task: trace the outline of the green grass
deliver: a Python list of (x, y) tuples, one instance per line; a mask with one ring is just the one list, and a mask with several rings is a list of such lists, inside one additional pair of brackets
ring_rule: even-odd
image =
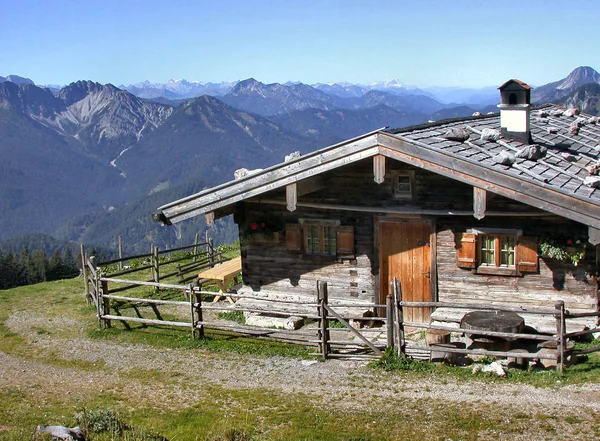
[[(405, 400), (398, 392), (411, 386), (411, 380), (431, 379), (438, 387), (446, 381), (494, 383), (524, 383), (560, 389), (564, 384), (600, 383), (600, 358), (594, 353), (586, 363), (569, 367), (563, 375), (556, 372), (510, 371), (508, 378), (478, 376), (474, 379), (469, 369), (434, 365), (396, 358), (388, 353), (376, 368), (356, 377), (349, 392), (341, 392), (333, 396), (293, 392), (279, 392), (278, 388), (228, 388), (215, 381), (208, 383), (194, 382), (194, 372), (169, 370), (156, 366), (116, 369), (101, 359), (89, 361), (47, 348), (8, 328), (7, 320), (20, 314), (42, 317), (31, 328), (32, 339), (52, 339), (60, 342), (78, 338), (118, 345), (138, 345), (214, 359), (236, 359), (226, 354), (253, 354), (258, 364), (269, 361), (271, 356), (308, 358), (308, 348), (207, 330), (205, 340), (193, 340), (189, 330), (131, 324), (127, 327), (116, 321), (112, 329), (99, 329), (94, 307), (86, 306), (81, 278), (29, 286), (0, 292), (0, 351), (19, 360), (57, 371), (61, 374), (51, 381), (35, 377), (24, 383), (0, 382), (0, 441), (30, 439), (36, 425), (64, 425), (71, 427), (82, 422), (75, 414), (94, 411), (123, 425), (121, 430), (90, 431), (90, 441), (155, 441), (158, 433), (170, 441), (213, 440), (260, 441), (265, 440), (341, 440), (436, 439), (473, 440), (492, 437), (506, 439), (536, 430), (534, 439), (550, 438), (563, 429), (584, 439), (594, 439), (600, 437), (600, 415), (568, 413), (555, 414), (491, 403), (460, 404), (437, 398)], [(397, 390), (390, 390), (384, 398), (370, 393), (381, 376), (397, 378)], [(69, 372), (85, 373), (90, 379), (89, 388), (72, 388), (68, 379)], [(30, 368), (23, 366), (23, 372), (10, 372), (16, 378)], [(223, 363), (224, 372), (237, 366)], [(178, 405), (178, 394), (188, 398)], [(141, 395), (130, 392), (142, 388)], [(592, 429), (581, 428), (582, 421)], [(169, 310), (164, 317), (175, 317)], [(314, 378), (325, 383), (328, 378)], [(500, 430), (501, 435), (489, 435)], [(123, 305), (123, 312), (131, 312)], [(148, 307), (143, 313), (152, 313)]]
[[(553, 387), (571, 385), (580, 385), (588, 383), (600, 383), (600, 353), (590, 354), (585, 362), (579, 363), (569, 366), (561, 373), (556, 370), (514, 369), (507, 369), (507, 377), (499, 377), (495, 374), (479, 372), (475, 377), (470, 366), (462, 367), (424, 362), (398, 355), (388, 348), (381, 359), (370, 363), (373, 368), (405, 375), (409, 373), (415, 376), (422, 376), (434, 377), (441, 380), (446, 379), (465, 381), (476, 379), (482, 382), (527, 384), (539, 387)], [(487, 359), (488, 363), (493, 360)]]
[(218, 318), (227, 320), (235, 322), (239, 324), (245, 324), (246, 321), (245, 318), (243, 311), (229, 311), (227, 312), (220, 312), (217, 314)]
[(210, 329), (205, 329), (205, 337), (201, 339), (192, 339), (191, 332), (176, 328), (156, 327), (137, 324), (130, 324), (128, 330), (116, 324), (111, 329), (92, 330), (88, 333), (88, 337), (94, 339), (102, 339), (120, 343), (139, 344), (145, 344), (159, 348), (197, 349), (215, 352), (227, 352), (239, 354), (251, 354), (261, 356), (280, 356), (298, 358), (307, 358), (311, 352), (308, 348), (298, 345), (283, 343), (275, 341), (242, 336), (232, 333)]

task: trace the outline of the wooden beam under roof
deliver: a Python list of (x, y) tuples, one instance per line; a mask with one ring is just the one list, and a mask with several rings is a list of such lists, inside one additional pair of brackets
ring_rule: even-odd
[(473, 187), (473, 215), (476, 219), (480, 220), (484, 218), (486, 213), (487, 199), (487, 190), (476, 187)]
[(385, 176), (386, 158), (382, 155), (376, 155), (373, 157), (373, 161), (374, 181), (378, 184), (384, 183)]
[(294, 183), (288, 184), (286, 187), (286, 202), (287, 210), (291, 212), (295, 211), (296, 210), (297, 198), (297, 185), (294, 181)]
[(600, 244), (600, 229), (596, 228), (590, 226), (589, 228), (588, 226), (588, 242), (595, 246)]

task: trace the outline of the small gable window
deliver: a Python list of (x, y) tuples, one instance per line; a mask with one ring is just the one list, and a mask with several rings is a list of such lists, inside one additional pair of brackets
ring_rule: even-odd
[(513, 92), (509, 94), (509, 103), (510, 105), (514, 105), (518, 104), (518, 101), (517, 94)]
[(459, 242), (457, 250), (457, 263), (459, 267), (474, 269), (477, 274), (491, 274), (513, 276), (518, 276), (525, 272), (537, 272), (539, 268), (538, 264), (537, 243), (536, 238), (524, 237), (519, 230), (489, 230), (483, 231), (473, 230), (459, 235)]
[(305, 219), (301, 219), (299, 224), (286, 224), (286, 246), (288, 251), (300, 254), (320, 256), (328, 256), (340, 258), (354, 258), (354, 228), (350, 226), (341, 226), (339, 221)]
[(394, 174), (394, 196), (398, 198), (412, 198), (414, 191), (414, 171), (407, 171), (405, 172), (398, 172)]

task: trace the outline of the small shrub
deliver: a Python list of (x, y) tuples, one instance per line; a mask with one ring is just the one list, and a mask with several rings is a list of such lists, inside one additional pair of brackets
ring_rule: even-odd
[(336, 320), (330, 320), (329, 323), (329, 327), (332, 328), (345, 328), (345, 327), (340, 321)]
[(100, 434), (106, 433), (111, 436), (110, 440), (145, 441), (168, 441), (168, 439), (159, 434), (141, 429), (135, 428), (123, 422), (115, 411), (103, 408), (99, 408), (88, 410), (84, 409), (75, 415), (75, 420), (84, 432), (87, 439), (91, 433)]
[(413, 359), (396, 353), (393, 348), (387, 348), (384, 353), (384, 356), (380, 359), (372, 363), (371, 366), (377, 368), (381, 368), (387, 371), (406, 371), (429, 372), (433, 371), (435, 368), (434, 364)]
[(112, 410), (103, 408), (98, 408), (89, 410), (84, 409), (76, 414), (75, 417), (77, 424), (87, 433), (91, 432), (96, 433), (108, 432), (120, 436), (127, 427), (119, 418), (116, 412)]

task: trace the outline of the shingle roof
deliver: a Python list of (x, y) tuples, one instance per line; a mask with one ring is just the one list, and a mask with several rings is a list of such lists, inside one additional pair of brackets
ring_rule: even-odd
[[(600, 191), (585, 183), (586, 179), (594, 178), (588, 169), (598, 166), (600, 143), (600, 125), (597, 118), (589, 115), (574, 115), (572, 111), (551, 104), (532, 111), (530, 125), (536, 153), (543, 153), (538, 159), (519, 158), (519, 153), (528, 146), (518, 141), (500, 136), (500, 115), (496, 114), (448, 120), (400, 129), (380, 130), (325, 148), (285, 163), (279, 164), (236, 181), (232, 181), (160, 207), (155, 218), (168, 222), (178, 222), (200, 214), (224, 208), (246, 199), (254, 197), (353, 162), (377, 155), (383, 155), (393, 159), (411, 163), (428, 170), (502, 195), (582, 223), (600, 229)], [(497, 160), (500, 154), (512, 158), (512, 165), (504, 165)], [(498, 140), (481, 139), (483, 131), (495, 133)], [(450, 129), (459, 134), (457, 141), (445, 137)]]
[[(514, 155), (527, 145), (520, 142), (502, 137), (497, 142), (481, 140), (481, 132), (485, 129), (499, 129), (500, 125), (499, 114), (443, 121), (421, 126), (388, 130), (387, 132), (406, 141), (419, 143), (447, 153), (454, 156), (471, 160), (487, 168), (494, 169), (532, 183), (543, 185), (565, 194), (577, 196), (586, 200), (593, 200), (600, 204), (600, 191), (584, 184), (585, 178), (591, 176), (587, 168), (594, 166), (600, 158), (600, 125), (597, 117), (582, 114), (576, 115), (558, 106), (547, 105), (532, 111), (530, 122), (530, 127), (534, 144), (547, 148), (546, 156), (536, 160), (517, 158), (512, 167), (495, 162), (494, 157), (504, 151)], [(465, 129), (471, 134), (466, 142), (451, 141), (442, 136), (452, 129)], [(570, 133), (570, 129), (577, 120), (581, 126), (577, 135)]]

